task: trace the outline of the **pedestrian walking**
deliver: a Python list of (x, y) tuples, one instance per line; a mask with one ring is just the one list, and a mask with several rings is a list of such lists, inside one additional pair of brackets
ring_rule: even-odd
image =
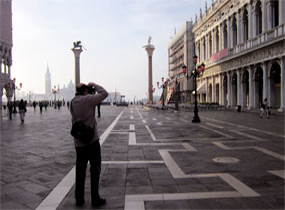
[(97, 111), (98, 115), (97, 116), (99, 119), (101, 116), (101, 110), (100, 109), (101, 105), (101, 101), (97, 106)]
[(34, 112), (36, 108), (36, 104), (37, 105), (35, 101), (33, 101)]
[(21, 122), (24, 123), (24, 120), (25, 114), (27, 110), (26, 109), (26, 105), (24, 101), (23, 100), (22, 98), (19, 104), (19, 111)]
[(39, 103), (40, 111), (41, 115), (42, 113), (43, 104), (41, 100)]
[[(91, 198), (92, 206), (95, 207), (103, 205), (106, 203), (106, 199), (100, 197), (99, 192), (99, 181), (101, 169), (101, 150), (99, 140), (99, 136), (97, 128), (97, 123), (95, 117), (95, 107), (108, 96), (108, 92), (102, 87), (92, 82), (87, 85), (80, 83), (76, 86), (76, 93), (75, 97), (71, 100), (70, 110), (72, 118), (72, 123), (80, 122), (94, 129), (94, 136), (89, 143), (85, 143), (81, 140), (74, 138), (74, 141), (76, 153), (76, 165), (75, 188), (75, 192), (76, 206), (83, 206), (85, 201), (84, 197), (85, 185), (86, 171), (88, 160), (90, 164), (91, 193)], [(97, 92), (97, 94), (89, 94), (88, 91), (90, 88)]]
[(261, 109), (260, 118), (262, 118), (264, 114), (265, 113), (266, 113), (266, 117), (269, 118), (269, 109), (267, 99), (266, 97), (261, 105)]

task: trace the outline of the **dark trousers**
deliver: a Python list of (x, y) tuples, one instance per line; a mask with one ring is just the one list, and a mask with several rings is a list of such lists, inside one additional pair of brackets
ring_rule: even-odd
[(76, 201), (84, 201), (85, 182), (87, 165), (88, 161), (90, 162), (90, 168), (91, 190), (91, 197), (92, 201), (93, 201), (99, 198), (99, 181), (101, 169), (101, 151), (100, 147), (99, 140), (95, 142), (88, 146), (82, 147), (76, 147), (76, 152), (77, 156), (76, 161), (76, 168), (75, 197)]
[(101, 113), (100, 109), (101, 103), (97, 105), (98, 117), (102, 116), (101, 115)]

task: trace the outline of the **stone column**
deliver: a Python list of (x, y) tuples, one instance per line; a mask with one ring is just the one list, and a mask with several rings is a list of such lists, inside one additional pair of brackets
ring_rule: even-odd
[(244, 22), (242, 18), (241, 19), (240, 26), (241, 24), (240, 30), (241, 28), (240, 33), (240, 42), (242, 43), (246, 42), (244, 41), (245, 37), (244, 39), (245, 27)]
[(279, 0), (279, 25), (280, 25), (285, 22), (285, 1), (283, 0)]
[(219, 104), (222, 105), (223, 105), (223, 79), (222, 74), (219, 74)]
[(210, 98), (212, 98), (211, 102), (215, 102), (215, 87), (214, 80), (215, 82), (214, 76), (211, 76), (212, 84), (212, 97)]
[(209, 101), (208, 97), (209, 98), (208, 92), (209, 94), (208, 89), (208, 78), (206, 78), (206, 84), (205, 82), (206, 88), (206, 102), (210, 102)]
[(241, 73), (239, 68), (237, 71), (237, 106), (240, 106), (241, 104), (241, 78), (240, 80)]
[(227, 73), (227, 87), (228, 91), (227, 89), (228, 94), (227, 99), (228, 103), (228, 107), (231, 107), (231, 75), (229, 70)]
[(281, 110), (284, 111), (285, 109), (285, 59), (284, 55), (281, 59)]
[(224, 49), (222, 43), (223, 36), (222, 29), (222, 24), (220, 24), (219, 27), (219, 48), (220, 50)]
[(249, 106), (248, 108), (250, 109), (254, 107), (253, 88), (253, 68), (255, 67), (251, 66), (249, 68)]
[(82, 51), (82, 46), (78, 46), (80, 47), (75, 47), (71, 49), (74, 53), (75, 59), (75, 88), (76, 90), (76, 86), (79, 82), (80, 84), (80, 54), (83, 50)]
[[(265, 61), (263, 64), (263, 99), (267, 98), (268, 99), (268, 65)], [(270, 104), (270, 100), (267, 101), (269, 101)]]
[(153, 97), (152, 90), (153, 86), (152, 81), (152, 58), (153, 52), (155, 49), (154, 45), (149, 44), (145, 46), (144, 47), (147, 52), (148, 58), (148, 103), (153, 103)]
[(240, 9), (237, 13), (237, 44), (238, 46), (241, 42), (241, 34), (240, 19)]
[(252, 20), (253, 25), (253, 29), (252, 36), (254, 39), (257, 35), (257, 22), (256, 17), (257, 19), (257, 13), (255, 9), (253, 12), (253, 16), (252, 14), (253, 18), (253, 22)]
[(271, 30), (273, 27), (274, 19), (273, 6), (270, 0), (267, 4), (269, 5), (267, 5), (268, 11), (268, 30)]
[(253, 20), (252, 15), (253, 17), (252, 12), (252, 6), (250, 2), (248, 6), (249, 7), (248, 12), (249, 10), (248, 14), (249, 18), (248, 16), (248, 24), (249, 28), (248, 39), (251, 39), (253, 36), (253, 22), (252, 18)]
[(268, 13), (267, 8), (267, 6), (266, 1), (268, 0), (262, 0), (262, 31), (264, 34), (267, 30), (267, 26), (268, 28), (267, 24), (268, 20), (267, 19), (267, 11)]
[(231, 47), (231, 30), (230, 17), (229, 18), (227, 21), (228, 22), (227, 25), (227, 31), (228, 29), (227, 34), (228, 32), (227, 37), (227, 48), (230, 49)]

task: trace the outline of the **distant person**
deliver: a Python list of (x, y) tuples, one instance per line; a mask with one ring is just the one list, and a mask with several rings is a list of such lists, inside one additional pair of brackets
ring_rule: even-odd
[(269, 109), (267, 99), (266, 97), (261, 105), (261, 109), (260, 118), (262, 118), (264, 114), (265, 112), (268, 119), (269, 117)]
[(22, 98), (19, 104), (19, 111), (21, 122), (24, 123), (25, 112), (28, 111), (26, 109), (26, 105), (24, 101), (23, 100)]
[(37, 105), (35, 101), (33, 101), (34, 112), (36, 108), (36, 104)]
[(71, 102), (67, 101), (67, 106), (68, 110), (70, 107), (70, 103)]
[(42, 113), (43, 104), (41, 100), (39, 103), (40, 111), (41, 115)]
[[(87, 85), (80, 83), (76, 86), (76, 93), (75, 97), (71, 100), (70, 110), (72, 118), (72, 123), (81, 122), (89, 126), (94, 129), (94, 136), (90, 143), (85, 143), (81, 140), (74, 138), (74, 141), (76, 153), (76, 161), (75, 192), (76, 206), (83, 206), (85, 201), (84, 197), (85, 185), (86, 171), (88, 160), (90, 164), (91, 192), (91, 201), (93, 207), (97, 207), (105, 204), (107, 200), (99, 196), (99, 183), (101, 168), (101, 150), (99, 140), (99, 136), (97, 128), (97, 123), (95, 117), (95, 107), (108, 96), (108, 92), (102, 87), (92, 82)], [(97, 92), (97, 94), (89, 94), (90, 88)]]
[(97, 106), (97, 111), (98, 115), (97, 116), (99, 119), (101, 116), (101, 110), (100, 109), (101, 105), (101, 101)]

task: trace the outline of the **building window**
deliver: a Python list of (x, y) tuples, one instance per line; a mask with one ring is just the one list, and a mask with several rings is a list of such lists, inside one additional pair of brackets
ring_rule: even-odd
[(212, 36), (210, 31), (209, 36), (209, 55), (211, 58), (212, 52)]
[(232, 25), (233, 39), (233, 46), (236, 46), (237, 44), (237, 21), (234, 15)]

